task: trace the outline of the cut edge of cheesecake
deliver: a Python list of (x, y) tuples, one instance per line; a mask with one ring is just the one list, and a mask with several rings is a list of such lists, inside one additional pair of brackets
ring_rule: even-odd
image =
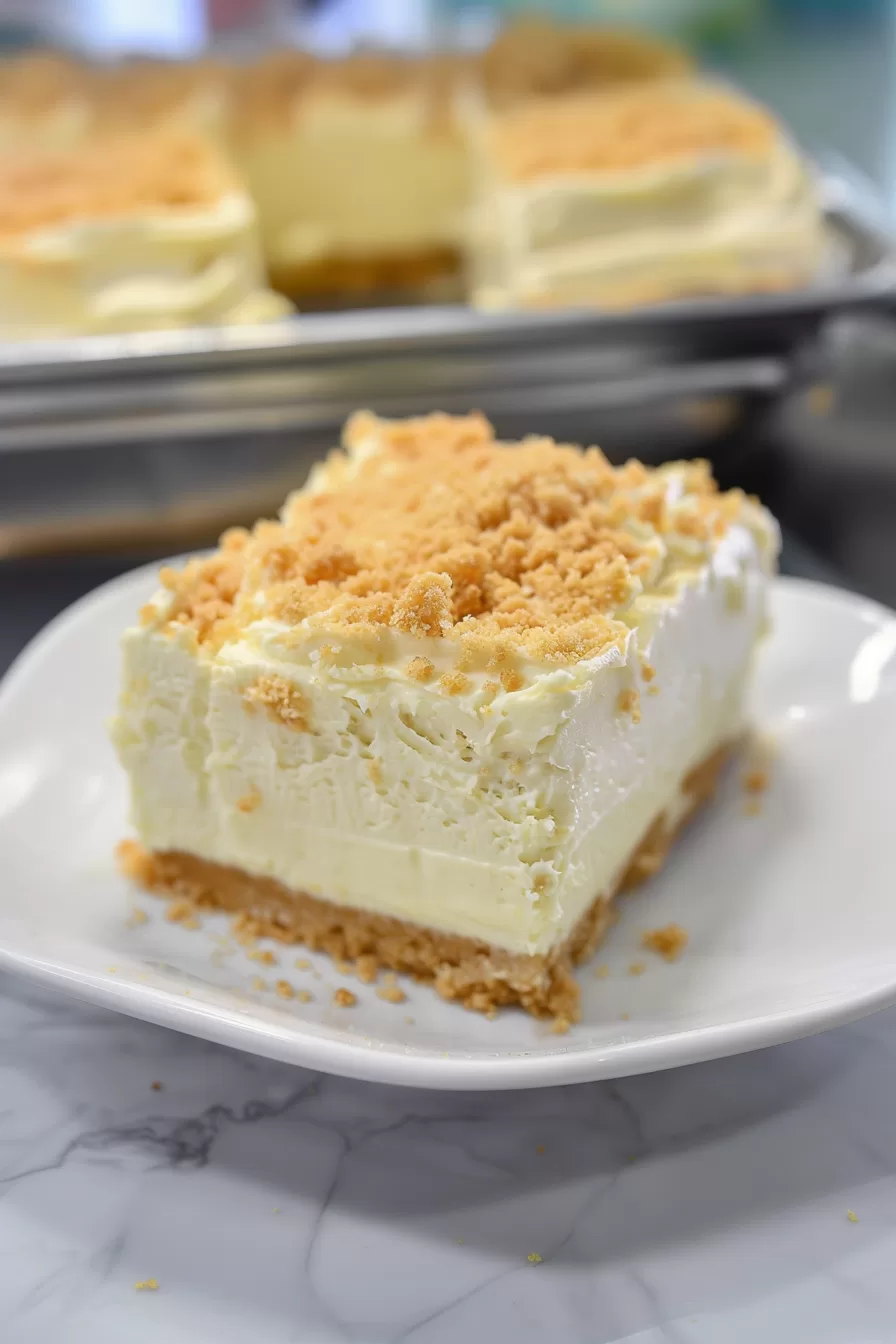
[(615, 898), (659, 872), (679, 832), (714, 795), (722, 772), (739, 745), (736, 740), (723, 743), (687, 774), (681, 784), (682, 811), (672, 823), (664, 812), (656, 817), (633, 850), (614, 889), (597, 895), (567, 938), (547, 954), (531, 955), (512, 953), (471, 938), (430, 929), (391, 917), (344, 906), (293, 890), (278, 881), (178, 851), (152, 852), (130, 839), (120, 843), (117, 853), (120, 869), (127, 878), (154, 895), (185, 902), (198, 912), (222, 911), (234, 916), (234, 928), (241, 938), (264, 937), (326, 953), (337, 963), (373, 958), (378, 969), (401, 973), (432, 986), (442, 998), (491, 1017), (499, 1008), (518, 1006), (536, 1018), (552, 1020), (555, 1031), (562, 1033), (581, 1018), (581, 995), (574, 969), (591, 957), (616, 919)]

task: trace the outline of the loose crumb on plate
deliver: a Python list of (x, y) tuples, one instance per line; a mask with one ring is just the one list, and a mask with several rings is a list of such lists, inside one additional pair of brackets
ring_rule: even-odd
[(595, 969), (594, 974), (597, 979), (605, 979), (609, 977), (610, 973), (610, 967), (606, 964), (600, 964)]
[(852, 1223), (858, 1223), (858, 1216), (852, 1209), (848, 1209), (846, 1215), (848, 1220)]
[(154, 1080), (151, 1084), (151, 1090), (158, 1092), (163, 1089), (163, 1084), (159, 1080)]
[(754, 796), (747, 799), (743, 807), (743, 814), (750, 817), (755, 817), (761, 815), (762, 811), (762, 804), (759, 797)]
[(407, 996), (397, 983), (394, 974), (387, 974), (382, 985), (376, 991), (377, 997), (389, 1003), (398, 1004), (406, 1001)]
[(261, 976), (255, 976), (252, 980), (251, 985), (252, 989), (258, 992), (263, 992), (267, 990), (268, 986), (266, 981)]
[(301, 957), (296, 959), (294, 964), (296, 968), (301, 970), (310, 969), (312, 964), (308, 958)]
[(346, 988), (338, 988), (333, 995), (333, 1001), (337, 1006), (348, 1007), (355, 1006), (357, 1002), (357, 996)]
[(304, 1003), (311, 1002), (313, 997), (311, 993), (308, 990), (303, 989), (296, 991), (296, 997), (299, 1002)]
[(646, 966), (644, 962), (637, 961), (631, 963), (628, 968), (629, 975), (638, 977), (643, 974), (646, 969)]
[(570, 1022), (566, 1017), (558, 1016), (553, 1021), (550, 1029), (552, 1034), (560, 1035), (567, 1034), (570, 1029)]
[(415, 1018), (411, 1016), (406, 1016), (404, 1019), (405, 1024), (409, 1026), (415, 1025)]
[(159, 1282), (154, 1278), (149, 1278), (145, 1280), (136, 1282), (134, 1286), (136, 1291), (157, 1291), (159, 1288)]
[(770, 784), (770, 772), (768, 768), (756, 766), (746, 771), (743, 777), (743, 787), (748, 794), (759, 794), (766, 791)]
[(135, 907), (131, 912), (129, 922), (134, 927), (144, 924), (148, 921), (148, 916), (145, 910), (139, 907)]
[(377, 961), (375, 957), (371, 955), (360, 955), (355, 962), (355, 972), (358, 978), (362, 983), (369, 984), (375, 982), (377, 978), (379, 969)]
[(285, 999), (291, 999), (295, 997), (295, 991), (290, 983), (287, 980), (281, 979), (276, 982), (275, 991), (278, 996)]
[(253, 949), (246, 954), (250, 960), (256, 961), (269, 966), (273, 966), (278, 964), (278, 960), (275, 954), (271, 950)]
[(645, 949), (654, 952), (668, 961), (674, 961), (680, 956), (688, 942), (688, 933), (676, 922), (668, 925), (647, 931), (642, 935), (641, 944)]
[(528, 1262), (533, 1265), (542, 1263), (543, 1257), (537, 1252), (530, 1252), (527, 1257)]
[(545, 1149), (545, 1145), (539, 1143), (536, 1147), (536, 1155), (544, 1155), (546, 1150)]

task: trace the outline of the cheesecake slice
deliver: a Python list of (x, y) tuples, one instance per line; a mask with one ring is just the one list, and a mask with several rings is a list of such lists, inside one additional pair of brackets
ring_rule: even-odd
[(267, 287), (253, 204), (221, 154), (204, 137), (173, 129), (95, 138), (65, 150), (21, 150), (6, 154), (0, 162), (0, 339), (49, 338), (193, 325), (263, 321), (289, 312), (290, 304)]
[(726, 87), (699, 79), (669, 79), (599, 94), (579, 93), (483, 114), (474, 133), (476, 182), (469, 259), (473, 302), (485, 308), (577, 305), (616, 308), (692, 295), (747, 293), (789, 288), (810, 282), (823, 262), (825, 246), (822, 212), (808, 167), (769, 112)]
[(479, 415), (386, 422), (362, 412), (349, 421), (343, 444), (285, 504), (280, 519), (226, 534), (216, 554), (161, 573), (161, 587), (124, 638), (123, 689), (113, 737), (130, 782), (132, 817), (141, 848), (127, 848), (129, 872), (149, 888), (238, 914), (246, 929), (431, 981), (440, 994), (483, 1012), (512, 1003), (565, 1024), (579, 1015), (573, 966), (591, 953), (612, 921), (612, 899), (623, 886), (655, 871), (681, 822), (710, 794), (720, 766), (743, 730), (745, 690), (764, 624), (778, 535), (771, 516), (739, 492), (719, 493), (704, 463), (612, 467), (601, 453), (536, 438), (505, 445)]

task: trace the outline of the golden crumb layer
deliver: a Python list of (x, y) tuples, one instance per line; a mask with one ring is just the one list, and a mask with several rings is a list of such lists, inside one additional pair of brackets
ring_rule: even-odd
[(774, 118), (762, 108), (727, 90), (695, 82), (660, 81), (647, 88), (627, 89), (599, 96), (585, 94), (533, 102), (494, 118), (488, 134), (491, 155), (500, 172), (509, 180), (524, 181), (552, 175), (625, 171), (718, 153), (765, 157), (780, 136)]
[[(203, 908), (224, 910), (238, 916), (240, 935), (267, 936), (287, 944), (299, 942), (336, 960), (361, 962), (364, 979), (374, 965), (430, 983), (444, 999), (461, 1002), (468, 1009), (489, 1013), (500, 1007), (518, 1005), (534, 1016), (568, 1024), (580, 1018), (580, 991), (573, 969), (593, 954), (614, 920), (613, 893), (598, 895), (565, 943), (547, 955), (529, 956), (510, 953), (479, 941), (422, 928), (400, 920), (334, 904), (290, 889), (279, 882), (180, 852), (148, 853), (133, 841), (125, 841), (119, 848), (119, 863), (126, 876), (151, 891)], [(658, 816), (632, 855), (618, 890), (628, 890), (659, 871), (679, 828), (712, 796), (732, 746), (727, 744), (717, 749), (685, 779), (682, 789), (690, 807), (676, 831)]]
[(134, 215), (150, 210), (192, 210), (216, 203), (233, 188), (233, 179), (223, 160), (203, 138), (185, 133), (160, 131), (131, 137), (126, 135), (98, 139), (77, 149), (53, 151), (22, 150), (0, 158), (0, 237), (20, 236), (34, 229), (86, 219)]
[(501, 32), (482, 58), (482, 80), (490, 104), (503, 107), (532, 97), (549, 96), (686, 73), (692, 63), (682, 50), (641, 33), (584, 26), (557, 26), (544, 19), (526, 18), (513, 23)]
[(402, 294), (415, 292), (434, 282), (456, 276), (460, 268), (460, 258), (456, 249), (448, 246), (434, 246), (412, 251), (355, 255), (332, 255), (306, 262), (273, 265), (270, 272), (273, 288), (304, 305), (335, 295), (348, 299), (359, 296)]
[(215, 556), (191, 561), (183, 571), (164, 570), (160, 579), (172, 596), (158, 620), (188, 626), (212, 649), (237, 636), (262, 613), (310, 633), (316, 629), (363, 638), (389, 629), (424, 638), (448, 638), (459, 642), (459, 672), (482, 666), (500, 673), (519, 655), (547, 664), (570, 664), (624, 642), (629, 629), (619, 619), (645, 583), (658, 584), (663, 576), (664, 537), (685, 533), (689, 547), (709, 549), (743, 508), (741, 493), (720, 494), (705, 463), (679, 464), (675, 491), (670, 493), (668, 472), (632, 463), (614, 468), (596, 447), (585, 450), (534, 437), (511, 446), (499, 443), (484, 417), (437, 415), (391, 423), (361, 412), (348, 423), (345, 436), (348, 452), (334, 452), (307, 489), (290, 498), (280, 522), (259, 522), (251, 533), (239, 530), (227, 534)]

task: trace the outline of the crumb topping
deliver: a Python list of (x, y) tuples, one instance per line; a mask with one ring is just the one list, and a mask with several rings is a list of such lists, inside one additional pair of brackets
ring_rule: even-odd
[(487, 96), (493, 105), (504, 106), (537, 96), (553, 96), (578, 90), (603, 88), (636, 80), (684, 73), (689, 67), (689, 60), (684, 51), (639, 33), (600, 29), (593, 26), (555, 25), (544, 19), (529, 17), (508, 25), (497, 37), (482, 59), (482, 77)]
[(619, 172), (722, 153), (764, 158), (780, 136), (774, 119), (767, 111), (730, 91), (708, 84), (668, 82), (601, 95), (579, 95), (530, 103), (494, 118), (487, 135), (487, 148), (503, 176), (515, 181), (529, 181), (552, 175)]
[[(518, 658), (565, 666), (625, 644), (629, 631), (623, 615), (639, 592), (661, 584), (681, 561), (673, 541), (685, 539), (689, 565), (707, 553), (746, 506), (741, 492), (719, 493), (705, 462), (648, 469), (635, 462), (613, 468), (601, 452), (534, 437), (513, 445), (499, 443), (483, 416), (435, 416), (388, 423), (363, 412), (348, 422), (345, 451), (337, 451), (315, 474), (309, 487), (290, 498), (279, 522), (261, 521), (250, 534), (238, 529), (226, 534), (213, 557), (191, 560), (182, 572), (162, 571), (171, 604), (157, 617), (169, 631), (184, 625), (214, 650), (264, 615), (303, 630), (373, 640), (390, 632), (457, 641), (459, 665), (497, 672), (505, 689), (519, 686)], [(306, 717), (303, 705), (287, 698), (287, 684), (271, 679), (248, 698), (276, 712), (292, 704), (284, 719), (297, 728)], [(430, 661), (414, 657), (407, 674), (423, 683), (434, 674)], [(454, 679), (441, 690), (458, 694)]]
[(641, 943), (644, 948), (654, 952), (669, 961), (674, 961), (680, 956), (688, 942), (688, 935), (685, 929), (676, 923), (671, 923), (666, 926), (647, 931), (642, 936)]
[(626, 713), (631, 715), (633, 723), (638, 724), (641, 718), (639, 691), (635, 688), (628, 688), (621, 691), (617, 699), (617, 708), (620, 713)]
[(243, 701), (248, 711), (253, 713), (257, 706), (262, 706), (272, 720), (294, 731), (308, 731), (308, 701), (300, 689), (285, 679), (276, 675), (261, 676), (243, 691)]
[(0, 161), (0, 237), (13, 238), (41, 227), (70, 223), (76, 220), (138, 215), (150, 211), (189, 211), (215, 204), (235, 186), (229, 170), (212, 146), (201, 137), (181, 132), (158, 132), (134, 136), (120, 135), (99, 138), (73, 149), (41, 152), (32, 147), (4, 155)]

